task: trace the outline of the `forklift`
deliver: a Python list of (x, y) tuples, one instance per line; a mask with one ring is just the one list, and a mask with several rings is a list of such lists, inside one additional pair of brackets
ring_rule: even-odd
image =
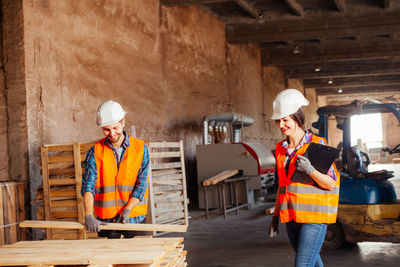
[[(332, 121), (333, 115), (336, 120), (338, 129), (343, 130), (343, 139), (338, 148), (341, 150), (341, 155), (335, 162), (341, 174), (341, 180), (337, 223), (329, 224), (324, 244), (324, 248), (339, 248), (346, 242), (353, 243), (367, 241), (372, 242), (387, 242), (400, 243), (400, 201), (397, 197), (394, 187), (389, 179), (393, 177), (393, 171), (383, 170), (368, 173), (368, 167), (370, 160), (368, 154), (362, 151), (355, 146), (351, 146), (350, 125), (350, 117), (354, 115), (378, 113), (393, 113), (400, 125), (400, 103), (381, 103), (375, 100), (356, 101), (349, 104), (337, 106), (328, 106), (320, 107), (317, 111), (319, 119), (311, 125), (319, 131), (319, 136), (324, 137), (328, 140), (328, 123)], [(400, 153), (400, 144), (392, 149), (388, 148), (382, 148), (382, 152), (395, 153)]]

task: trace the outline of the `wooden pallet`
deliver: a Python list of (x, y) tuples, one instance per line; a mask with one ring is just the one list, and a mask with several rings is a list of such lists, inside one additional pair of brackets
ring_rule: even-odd
[[(73, 143), (75, 144), (45, 145), (41, 147), (41, 162), (43, 181), (42, 191), (38, 192), (36, 202), (42, 203), (36, 218), (48, 221), (71, 221), (84, 223), (84, 216), (83, 201), (81, 195), (81, 182), (84, 171), (82, 164), (87, 152), (94, 143)], [(157, 224), (181, 224), (188, 225), (188, 217), (185, 174), (183, 152), (183, 141), (178, 142), (147, 142), (150, 152), (149, 191), (149, 210), (148, 223)], [(82, 239), (96, 237), (96, 233), (90, 233), (83, 230), (64, 230), (46, 229), (47, 239)]]
[[(178, 142), (151, 142), (147, 143), (149, 149), (151, 162), (150, 164), (149, 185), (150, 195), (149, 216), (152, 224), (179, 224), (188, 225), (188, 203), (186, 189), (185, 164), (184, 160), (183, 141)], [(159, 234), (155, 232), (154, 235)]]
[(26, 232), (17, 227), (20, 222), (25, 220), (24, 192), (25, 183), (6, 182), (2, 182), (0, 185), (0, 246), (6, 244), (11, 244), (22, 240), (26, 240)]
[[(53, 220), (72, 221), (84, 223), (84, 219), (83, 200), (81, 194), (81, 185), (82, 175), (84, 171), (82, 164), (85, 158), (87, 152), (94, 143), (75, 143), (71, 144), (51, 145), (45, 145), (41, 147), (41, 168), (43, 180), (42, 186), (42, 192), (39, 192), (37, 201), (42, 201), (43, 205), (39, 213), (43, 212), (43, 218), (39, 218), (49, 221)], [(89, 235), (83, 230), (60, 230), (46, 229), (46, 235), (47, 239), (83, 239), (90, 237), (96, 237), (96, 234), (88, 233)]]
[(58, 240), (28, 241), (18, 242), (14, 244), (0, 247), (0, 266), (50, 266), (63, 265), (90, 266), (115, 266), (128, 265), (132, 267), (156, 266), (171, 267), (186, 266), (186, 252), (182, 246), (183, 238), (134, 238), (132, 239), (99, 239), (77, 240)]

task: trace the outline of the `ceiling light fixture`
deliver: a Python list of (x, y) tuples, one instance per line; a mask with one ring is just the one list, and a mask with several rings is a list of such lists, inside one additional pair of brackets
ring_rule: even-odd
[(340, 88), (338, 90), (339, 95), (340, 94), (344, 91)]
[(294, 55), (295, 54), (299, 54), (300, 52), (299, 48), (297, 47), (299, 46), (295, 46), (294, 50), (292, 51)]
[(319, 66), (318, 66), (317, 67), (316, 66), (314, 70), (316, 71), (314, 72), (320, 72), (321, 70)]
[(333, 81), (331, 77), (328, 81), (328, 84), (333, 84)]

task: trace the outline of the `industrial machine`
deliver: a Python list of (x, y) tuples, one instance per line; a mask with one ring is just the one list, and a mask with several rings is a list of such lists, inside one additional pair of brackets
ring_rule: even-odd
[[(275, 181), (275, 159), (271, 149), (260, 143), (252, 142), (242, 142), (244, 127), (254, 124), (254, 120), (251, 116), (228, 112), (205, 117), (203, 124), (203, 144), (196, 147), (199, 206), (202, 210), (205, 207), (203, 191), (201, 184), (204, 180), (224, 170), (238, 169), (241, 175), (248, 177), (247, 188), (242, 187), (239, 191), (243, 193), (239, 196), (241, 202), (247, 201), (250, 208), (255, 206), (262, 201), (264, 196), (270, 188), (274, 187)], [(209, 192), (209, 208), (218, 208), (218, 194), (216, 189)], [(230, 138), (225, 141), (226, 137)]]
[[(324, 245), (325, 247), (334, 248), (340, 247), (345, 241), (354, 242), (368, 241), (385, 242), (400, 242), (400, 201), (397, 199), (393, 184), (388, 179), (393, 178), (393, 172), (385, 170), (373, 172), (368, 172), (368, 166), (370, 162), (368, 154), (361, 151), (355, 146), (351, 148), (350, 125), (350, 117), (357, 114), (378, 113), (393, 113), (396, 117), (400, 124), (400, 103), (389, 103), (385, 104), (375, 101), (355, 101), (350, 104), (338, 106), (326, 106), (318, 109), (319, 120), (313, 123), (313, 127), (319, 130), (319, 136), (325, 137), (328, 141), (328, 124), (331, 120), (330, 117), (334, 116), (337, 123), (337, 128), (343, 131), (342, 154), (341, 158), (336, 162), (341, 174), (341, 180), (338, 215), (337, 223), (329, 225)], [(394, 153), (399, 153), (399, 145), (394, 149), (383, 148), (383, 151)]]

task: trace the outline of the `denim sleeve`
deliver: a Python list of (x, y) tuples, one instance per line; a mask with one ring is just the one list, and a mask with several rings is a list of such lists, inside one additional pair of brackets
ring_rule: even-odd
[(145, 194), (148, 184), (147, 186), (148, 182), (147, 176), (148, 178), (149, 160), (149, 154), (148, 149), (146, 145), (144, 145), (144, 151), (143, 156), (142, 163), (140, 168), (136, 179), (136, 183), (134, 189), (131, 194), (131, 198), (132, 197), (138, 198), (141, 202), (144, 198)]
[(85, 169), (84, 174), (82, 178), (82, 183), (81, 192), (82, 196), (87, 192), (91, 192), (95, 198), (95, 186), (97, 182), (97, 168), (95, 159), (94, 154), (94, 146), (92, 146), (87, 153), (86, 156), (84, 163), (84, 167)]
[[(336, 181), (337, 180), (336, 173), (333, 167), (333, 166), (332, 164), (327, 173), (327, 175), (328, 175), (334, 180)], [(325, 145), (327, 145), (323, 139), (320, 139), (319, 143)]]

